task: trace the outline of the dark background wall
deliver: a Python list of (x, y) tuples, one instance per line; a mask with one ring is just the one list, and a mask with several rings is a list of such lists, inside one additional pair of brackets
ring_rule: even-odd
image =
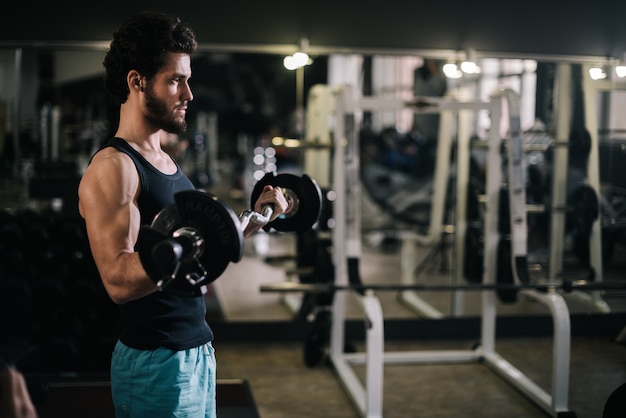
[(189, 21), (197, 32), (201, 44), (296, 44), (302, 35), (308, 37), (312, 47), (321, 46), (330, 48), (453, 49), (473, 48), (479, 51), (525, 54), (544, 54), (622, 57), (626, 49), (626, 32), (623, 28), (626, 9), (626, 2), (615, 0), (599, 0), (584, 3), (561, 0), (492, 1), (478, 0), (419, 1), (395, 0), (373, 1), (305, 0), (172, 2), (162, 0), (125, 2), (117, 0), (94, 2), (62, 0), (54, 2), (28, 1), (14, 2), (0, 14), (0, 40), (4, 43), (28, 41), (106, 41), (124, 18), (137, 11), (148, 9), (174, 13)]

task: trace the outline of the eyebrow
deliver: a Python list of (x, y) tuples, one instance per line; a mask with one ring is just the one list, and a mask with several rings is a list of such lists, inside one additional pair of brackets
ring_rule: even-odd
[(168, 76), (172, 79), (174, 78), (178, 78), (189, 79), (192, 77), (191, 73), (189, 74), (175, 72)]

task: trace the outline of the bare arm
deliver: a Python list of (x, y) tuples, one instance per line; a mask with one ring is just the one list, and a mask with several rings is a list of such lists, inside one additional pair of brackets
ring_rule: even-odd
[(13, 368), (3, 365), (0, 371), (0, 417), (25, 418), (36, 418), (38, 415), (30, 397), (24, 377), (20, 372)]
[(139, 176), (129, 156), (109, 148), (98, 152), (84, 174), (79, 185), (79, 211), (85, 220), (89, 242), (94, 259), (107, 293), (115, 303), (120, 304), (145, 296), (157, 290), (156, 286), (143, 269), (138, 255), (134, 250), (140, 226), (140, 214), (137, 204), (137, 198), (139, 191)]

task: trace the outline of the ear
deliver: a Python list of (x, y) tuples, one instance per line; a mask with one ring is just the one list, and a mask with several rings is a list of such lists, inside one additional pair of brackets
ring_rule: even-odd
[(128, 74), (127, 77), (127, 81), (129, 88), (129, 89), (143, 92), (144, 90), (144, 84), (145, 80), (144, 77), (142, 77), (140, 73), (135, 70), (131, 70)]

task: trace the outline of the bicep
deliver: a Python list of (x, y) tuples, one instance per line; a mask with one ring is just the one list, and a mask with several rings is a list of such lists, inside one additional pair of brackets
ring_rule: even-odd
[(104, 159), (89, 167), (81, 181), (79, 192), (80, 211), (85, 220), (90, 244), (95, 261), (101, 271), (106, 270), (124, 253), (133, 252), (133, 248), (139, 229), (140, 217), (136, 202), (139, 184), (138, 176), (131, 162), (125, 162), (119, 157), (115, 159)]

